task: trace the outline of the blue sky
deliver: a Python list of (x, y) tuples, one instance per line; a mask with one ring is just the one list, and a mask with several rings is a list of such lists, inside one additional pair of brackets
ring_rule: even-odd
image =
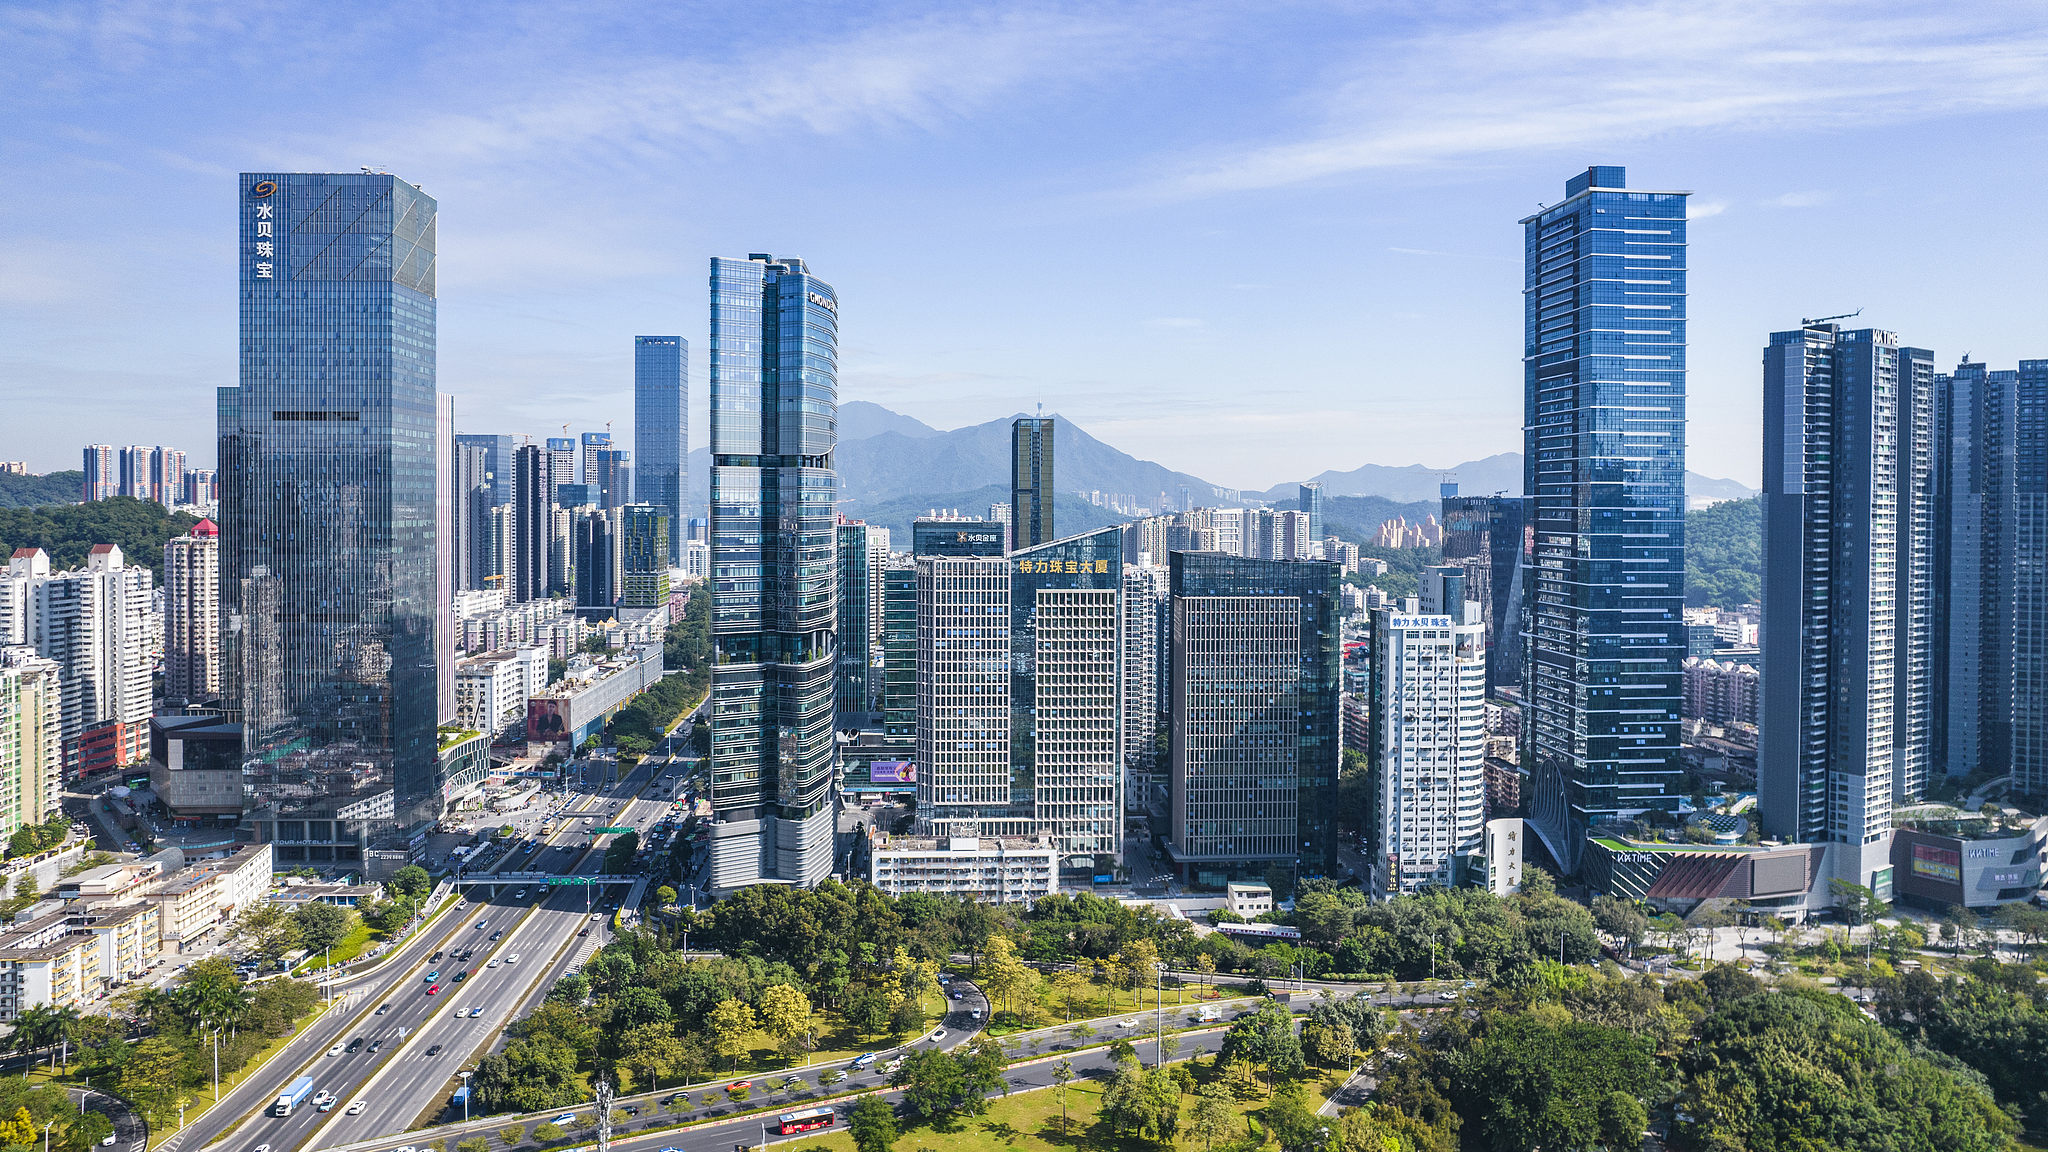
[(440, 377), (465, 430), (533, 435), (630, 426), (630, 336), (687, 336), (701, 430), (706, 257), (762, 251), (802, 255), (842, 298), (842, 400), (869, 399), (948, 428), (1044, 404), (1120, 448), (1225, 485), (1256, 488), (1363, 463), (1441, 465), (1520, 448), (1520, 230), (1516, 223), (1589, 163), (1627, 165), (1632, 186), (1694, 190), (1690, 467), (1757, 483), (1761, 345), (1802, 317), (1852, 311), (1953, 363), (1966, 350), (1998, 367), (2048, 355), (2041, 268), (2048, 192), (2048, 10), (2037, 3), (1200, 4), (326, 4), (10, 3), (0, 11), (0, 137), (9, 161), (0, 189), (0, 458), (75, 469), (83, 442), (166, 443), (212, 457), (212, 387), (235, 381), (234, 174), (385, 166), (439, 197)]

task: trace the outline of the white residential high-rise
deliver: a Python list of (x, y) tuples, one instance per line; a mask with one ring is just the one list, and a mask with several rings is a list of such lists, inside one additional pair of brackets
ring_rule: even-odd
[(1480, 850), (1485, 824), (1485, 633), (1480, 602), (1465, 600), (1465, 570), (1457, 565), (1426, 568), (1419, 586), (1423, 596), (1372, 613), (1370, 695), (1373, 790), (1369, 841), (1379, 846), (1371, 858), (1371, 890), (1383, 895), (1412, 892), (1425, 885), (1454, 885), (1464, 881), (1464, 860)]
[(69, 741), (91, 727), (114, 720), (130, 726), (137, 742), (151, 715), (151, 682), (154, 660), (162, 640), (162, 619), (154, 610), (154, 576), (148, 568), (127, 566), (117, 545), (93, 545), (84, 570), (51, 573), (47, 555), (37, 548), (21, 549), (11, 558), (4, 586), (7, 605), (0, 615), (14, 635), (2, 638), (32, 646), (38, 655), (58, 663), (61, 686), (60, 737)]
[(224, 689), (220, 626), (219, 585), (219, 531), (210, 519), (201, 519), (187, 535), (166, 541), (163, 560), (165, 698), (194, 704), (218, 698)]
[(1023, 830), (1003, 821), (1011, 821), (1010, 566), (1000, 558), (917, 557), (917, 696), (918, 834), (967, 837), (1013, 834)]

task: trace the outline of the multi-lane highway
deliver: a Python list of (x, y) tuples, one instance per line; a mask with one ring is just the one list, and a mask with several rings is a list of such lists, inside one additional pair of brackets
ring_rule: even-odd
[[(606, 938), (606, 911), (625, 894), (624, 888), (553, 883), (544, 895), (539, 884), (489, 883), (492, 873), (528, 870), (575, 876), (598, 875), (609, 836), (594, 834), (594, 828), (631, 825), (645, 829), (668, 804), (673, 784), (667, 758), (652, 758), (615, 786), (568, 794), (551, 832), (533, 852), (515, 851), (498, 861), (490, 872), (464, 877), (468, 902), (434, 922), (374, 968), (331, 985), (343, 1000), (295, 1038), (256, 1075), (223, 1096), (222, 1103), (166, 1142), (165, 1152), (213, 1146), (237, 1151), (267, 1144), (276, 1152), (326, 1146), (406, 1130), (444, 1101), (514, 1015), (540, 998), (565, 969), (580, 962)], [(336, 1107), (323, 1113), (307, 1101), (282, 1118), (271, 1115), (267, 1106), (284, 1085), (301, 1073), (313, 1076), (315, 1089), (334, 1094)], [(346, 1111), (359, 1099), (364, 1105), (355, 1115)], [(225, 1141), (220, 1134), (240, 1121)]]

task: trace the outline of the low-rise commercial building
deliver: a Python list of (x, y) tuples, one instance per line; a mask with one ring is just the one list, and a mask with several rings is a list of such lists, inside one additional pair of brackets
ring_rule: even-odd
[(526, 721), (529, 742), (565, 742), (575, 747), (597, 732), (606, 719), (663, 675), (663, 647), (657, 643), (644, 645), (601, 663), (572, 662), (563, 680), (528, 700)]
[(1048, 837), (904, 837), (872, 832), (867, 851), (869, 883), (891, 896), (926, 892), (996, 903), (1027, 902), (1051, 895), (1057, 884), (1056, 849)]
[(1274, 910), (1273, 894), (1270, 886), (1260, 884), (1240, 883), (1228, 883), (1226, 887), (1226, 899), (1229, 910), (1238, 915), (1249, 918)]
[(81, 1008), (101, 991), (101, 945), (91, 933), (73, 933), (66, 910), (58, 910), (0, 932), (0, 1021), (14, 1022), (29, 1007), (40, 1006)]
[(1894, 889), (1899, 899), (1924, 909), (1940, 911), (1949, 906), (1980, 908), (2029, 899), (2042, 885), (2048, 854), (2048, 817), (2036, 817), (1989, 803), (1977, 814), (1953, 813), (1961, 819), (1944, 819), (1945, 813), (1927, 815), (1905, 814), (1893, 836), (1891, 856)]
[(490, 652), (457, 660), (455, 669), (456, 723), (463, 727), (494, 735), (522, 722), (528, 699), (546, 690), (549, 656), (540, 646)]

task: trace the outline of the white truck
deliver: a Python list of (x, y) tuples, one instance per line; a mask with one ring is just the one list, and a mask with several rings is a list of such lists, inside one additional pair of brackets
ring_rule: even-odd
[(289, 1116), (295, 1106), (303, 1102), (313, 1090), (314, 1079), (309, 1075), (302, 1075), (290, 1083), (274, 1102), (271, 1112), (276, 1116)]

